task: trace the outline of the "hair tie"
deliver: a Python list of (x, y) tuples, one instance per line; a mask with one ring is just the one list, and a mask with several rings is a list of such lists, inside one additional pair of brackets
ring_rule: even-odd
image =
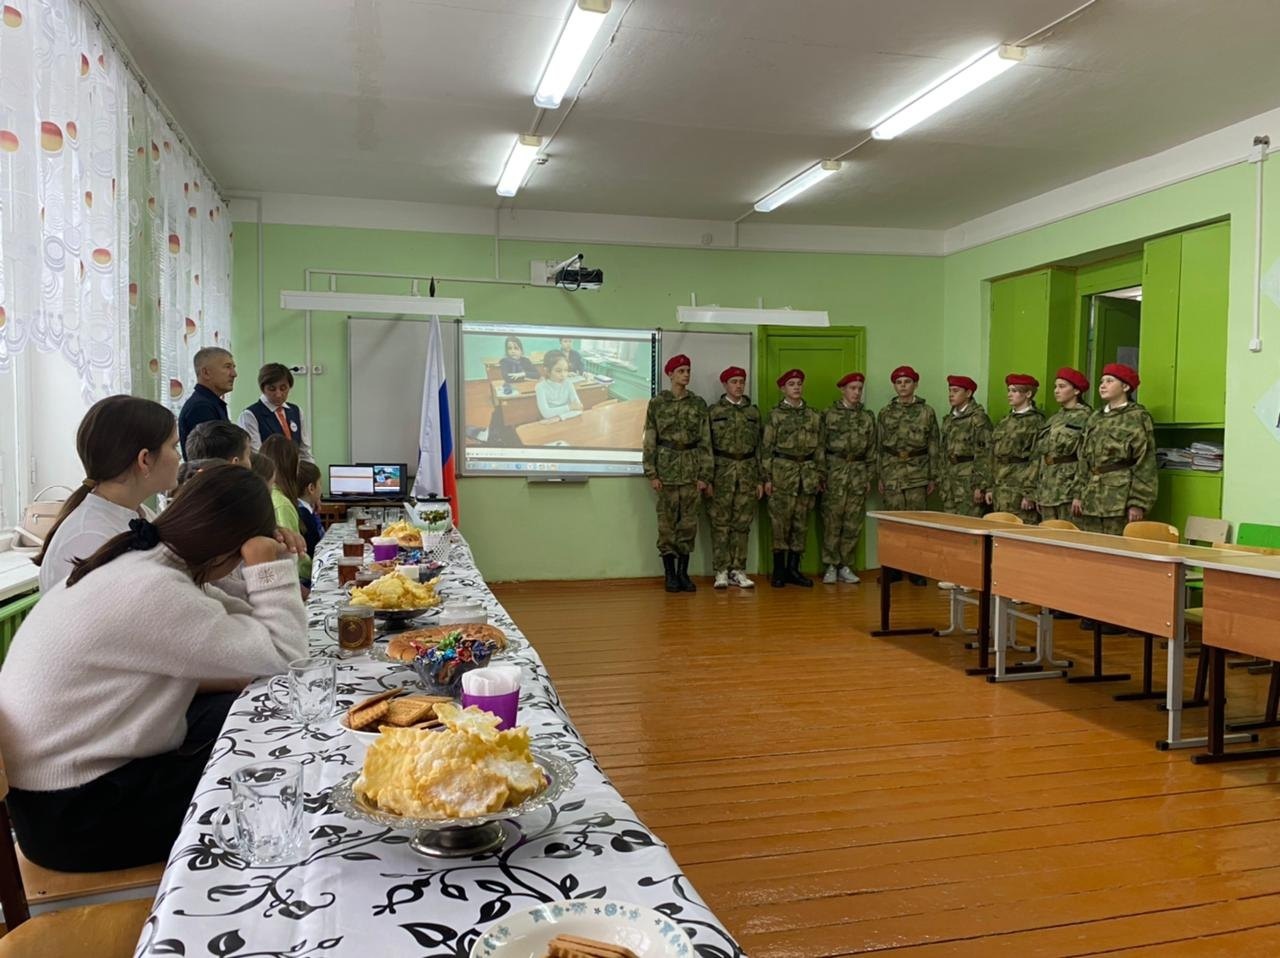
[(157, 546), (161, 541), (159, 531), (155, 524), (144, 518), (136, 518), (129, 521), (129, 528), (133, 536), (133, 544), (135, 548), (142, 550), (149, 550)]
[(98, 484), (97, 481), (86, 477), (82, 482), (82, 485), (89, 490), (93, 490), (96, 486)]

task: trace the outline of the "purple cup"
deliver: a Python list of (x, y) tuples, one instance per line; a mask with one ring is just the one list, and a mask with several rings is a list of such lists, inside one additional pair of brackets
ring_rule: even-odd
[(379, 537), (372, 538), (373, 561), (380, 562), (395, 560), (398, 556), (398, 540), (393, 537)]
[(464, 708), (474, 705), (479, 708), (499, 717), (501, 721), (498, 727), (500, 731), (510, 729), (516, 725), (518, 709), (519, 689), (507, 693), (496, 695), (475, 695), (462, 691), (461, 702)]

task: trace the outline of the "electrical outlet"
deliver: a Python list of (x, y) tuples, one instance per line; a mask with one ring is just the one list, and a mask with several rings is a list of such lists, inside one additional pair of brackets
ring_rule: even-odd
[(308, 375), (309, 369), (304, 365), (289, 366), (290, 370), (295, 376), (304, 376)]
[(550, 267), (555, 265), (555, 261), (541, 260), (530, 260), (530, 284), (536, 286), (546, 286), (551, 285), (548, 279), (548, 272)]
[(312, 364), (310, 372), (314, 375), (320, 375), (324, 374), (325, 370), (324, 366), (321, 364)]

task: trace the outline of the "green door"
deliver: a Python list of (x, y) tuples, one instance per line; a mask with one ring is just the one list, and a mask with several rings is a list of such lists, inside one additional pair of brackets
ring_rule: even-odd
[[(760, 333), (760, 374), (753, 395), (764, 417), (782, 396), (774, 381), (786, 370), (798, 368), (805, 372), (805, 400), (809, 404), (820, 411), (840, 397), (835, 383), (849, 371), (865, 371), (865, 330), (859, 326), (820, 330), (795, 331), (779, 327), (765, 327)], [(811, 520), (802, 569), (810, 573), (821, 571), (816, 506)], [(759, 519), (759, 536), (762, 570), (772, 569), (772, 538), (767, 509), (762, 507)], [(889, 400), (888, 384), (868, 383), (867, 407), (875, 409)], [(859, 568), (865, 567), (864, 543), (859, 543)]]
[(1141, 366), (1139, 370), (1142, 383), (1137, 396), (1157, 424), (1174, 422), (1175, 372), (1177, 357), (1180, 285), (1182, 265), (1182, 234), (1175, 234), (1148, 241), (1144, 246), (1142, 323), (1140, 337)]
[(1229, 224), (1222, 222), (1182, 234), (1179, 308), (1177, 332), (1177, 354), (1173, 422), (1221, 424), (1225, 416), (1225, 387), (1229, 262)]
[[(1140, 341), (1140, 327), (1141, 305), (1138, 301), (1098, 295), (1094, 297), (1094, 338), (1095, 346), (1091, 382), (1096, 384), (1100, 378), (1102, 369), (1107, 363), (1120, 362), (1137, 367), (1133, 357), (1137, 354)], [(1097, 406), (1097, 399), (1086, 400), (1093, 406)]]

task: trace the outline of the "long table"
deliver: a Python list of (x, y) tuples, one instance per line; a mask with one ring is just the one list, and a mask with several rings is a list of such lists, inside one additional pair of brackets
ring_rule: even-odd
[[(538, 904), (569, 898), (621, 900), (654, 908), (681, 926), (705, 958), (742, 956), (742, 950), (698, 896), (663, 843), (636, 816), (602, 772), (563, 707), (539, 657), (483, 582), (467, 544), (459, 537), (453, 542), (439, 590), (448, 598), (483, 601), (491, 622), (506, 631), (513, 650), (510, 658), (524, 669), (519, 721), (530, 728), (535, 747), (573, 762), (577, 778), (571, 790), (549, 807), (506, 823), (509, 839), (501, 851), (469, 859), (431, 860), (409, 850), (410, 833), (349, 819), (329, 803), (328, 794), (338, 779), (360, 767), (364, 749), (334, 721), (306, 731), (276, 708), (263, 678), (251, 684), (234, 704), (171, 854), (136, 955), (213, 954), (223, 956), (409, 955), (466, 956), (481, 932), (496, 919)], [(307, 847), (298, 863), (253, 868), (214, 842), (212, 820), (229, 796), (226, 779), (235, 768), (252, 762), (284, 757), (300, 762), (305, 770)], [(309, 636), (312, 653), (332, 653), (336, 646), (323, 630), (324, 619), (344, 598), (336, 586), (336, 560), (350, 525), (333, 526), (317, 549), (309, 611)], [(361, 656), (339, 662), (339, 704), (415, 680), (409, 670)]]
[(995, 679), (1005, 679), (1006, 653), (1002, 639), (1007, 605), (1014, 598), (1120, 626), (1167, 641), (1166, 690), (1167, 736), (1155, 744), (1161, 749), (1192, 747), (1205, 744), (1205, 738), (1183, 738), (1181, 728), (1183, 703), (1185, 567), (1201, 566), (1243, 554), (1222, 550), (1091, 533), (1030, 527), (1000, 526), (992, 534), (991, 591), (996, 598)]

